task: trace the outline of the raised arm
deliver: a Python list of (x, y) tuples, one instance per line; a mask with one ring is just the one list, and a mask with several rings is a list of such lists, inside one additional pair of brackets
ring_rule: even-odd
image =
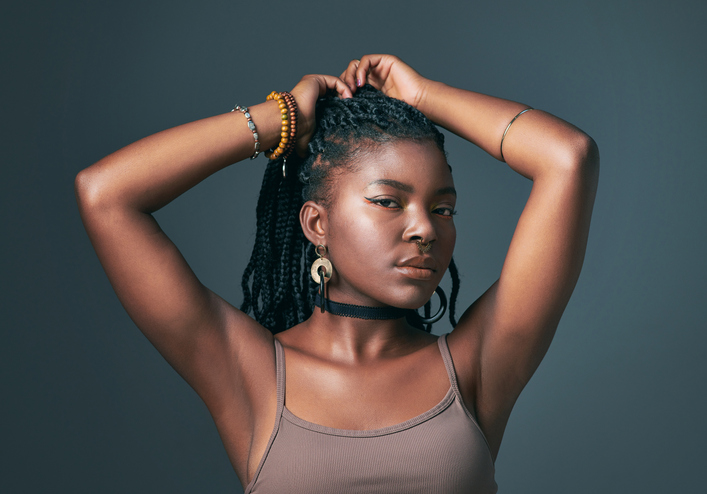
[[(252, 321), (228, 306), (200, 283), (175, 246), (162, 231), (151, 214), (213, 173), (232, 163), (246, 158), (253, 152), (254, 142), (241, 113), (234, 112), (190, 123), (149, 136), (110, 155), (79, 173), (76, 179), (76, 193), (82, 219), (97, 254), (119, 299), (134, 322), (167, 360), (205, 399), (209, 400), (211, 369), (201, 367), (209, 360), (197, 352), (208, 347), (208, 354), (218, 348), (224, 348), (225, 330), (233, 321), (247, 334), (259, 334)], [(270, 104), (264, 104), (252, 109), (264, 145), (272, 145), (276, 140), (275, 108)]]
[[(495, 454), (498, 450), (508, 416), (519, 394), (536, 369), (546, 352), (580, 273), (586, 247), (592, 209), (598, 180), (599, 158), (597, 147), (591, 138), (570, 124), (539, 109), (521, 114), (508, 130), (503, 141), (503, 158), (512, 169), (533, 181), (532, 191), (518, 223), (498, 281), (464, 313), (448, 340), (467, 405), (472, 406)], [(496, 158), (501, 159), (501, 139), (508, 125), (527, 105), (451, 87), (422, 77), (395, 57), (372, 55), (351, 63), (342, 77), (350, 85), (365, 81), (415, 106), (434, 122), (474, 143)]]
[[(211, 292), (200, 283), (178, 250), (161, 229), (151, 214), (210, 175), (232, 163), (248, 158), (254, 152), (254, 137), (242, 112), (232, 112), (183, 125), (149, 136), (106, 157), (78, 174), (75, 186), (81, 216), (91, 241), (118, 297), (134, 322), (164, 357), (197, 392), (207, 404), (221, 432), (227, 429), (232, 445), (223, 437), (229, 453), (246, 457), (259, 407), (268, 406), (270, 396), (263, 396), (263, 390), (275, 389), (274, 351), (270, 332)], [(338, 79), (308, 75), (292, 92), (300, 106), (298, 148), (302, 150), (313, 129), (315, 100), (328, 89), (348, 91)], [(276, 146), (280, 138), (280, 111), (275, 101), (253, 106), (250, 110), (257, 129), (262, 150)]]

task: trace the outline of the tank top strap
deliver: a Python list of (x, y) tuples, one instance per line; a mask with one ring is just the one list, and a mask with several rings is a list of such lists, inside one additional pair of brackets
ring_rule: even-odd
[(448, 334), (438, 336), (438, 344), (451, 385), (454, 392), (460, 399), (461, 397), (453, 362), (448, 346), (447, 339)]
[(250, 482), (245, 489), (245, 494), (251, 493), (259, 477), (280, 428), (284, 408), (285, 388), (285, 367), (284, 350), (280, 342), (274, 338), (276, 374), (276, 385), (277, 407), (275, 423), (265, 450), (256, 470)]
[(276, 355), (276, 382), (277, 404), (277, 408), (276, 423), (279, 423), (280, 418), (282, 415), (284, 407), (285, 395), (285, 362), (284, 349), (281, 344), (276, 338), (274, 340)]

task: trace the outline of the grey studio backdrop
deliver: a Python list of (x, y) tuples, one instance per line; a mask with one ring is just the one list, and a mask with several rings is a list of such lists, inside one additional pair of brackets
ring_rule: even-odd
[[(307, 72), (339, 74), (349, 60), (370, 52), (396, 53), (424, 75), (454, 85), (521, 101), (571, 121), (594, 137), (602, 154), (601, 178), (584, 270), (547, 357), (517, 403), (496, 465), (500, 493), (704, 492), (705, 435), (705, 288), (706, 79), (705, 4), (699, 1), (601, 1), (389, 2), (160, 1), (83, 1), (14, 3), (2, 6), (2, 175), (0, 180), (2, 268), (0, 370), (2, 375), (0, 493), (241, 492), (206, 407), (135, 328), (115, 297), (82, 228), (72, 194), (75, 173), (113, 151), (155, 131), (262, 101), (270, 91), (289, 89)], [(240, 277), (253, 243), (255, 206), (264, 164), (264, 158), (231, 166), (184, 195), (155, 215), (204, 283), (232, 303), (241, 304)], [(460, 304), (469, 304), (495, 280), (531, 184), (461, 139), (448, 135), (448, 151), (460, 195), (456, 258), (463, 276)], [(434, 332), (451, 330), (443, 323)]]

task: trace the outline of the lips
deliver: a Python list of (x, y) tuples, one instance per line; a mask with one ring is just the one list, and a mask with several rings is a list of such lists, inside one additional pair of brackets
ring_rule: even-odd
[(403, 275), (414, 279), (425, 280), (433, 278), (437, 270), (435, 260), (428, 256), (418, 256), (416, 257), (406, 259), (396, 264), (396, 269)]
[(436, 264), (434, 260), (431, 256), (418, 256), (409, 258), (397, 263), (397, 267), (412, 267), (431, 270), (436, 271)]

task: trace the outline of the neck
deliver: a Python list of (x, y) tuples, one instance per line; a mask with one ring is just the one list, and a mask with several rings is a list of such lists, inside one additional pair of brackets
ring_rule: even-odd
[(407, 309), (402, 309), (394, 307), (371, 307), (333, 302), (328, 299), (324, 299), (323, 304), (320, 295), (317, 293), (315, 297), (315, 306), (321, 309), (323, 305), (324, 312), (328, 312), (337, 316), (369, 320), (382, 320), (399, 319), (405, 317), (413, 311)]
[(396, 355), (408, 353), (410, 348), (418, 346), (420, 339), (429, 335), (410, 326), (404, 318), (380, 320), (355, 318), (338, 316), (330, 312), (322, 312), (317, 308), (309, 319), (298, 328), (302, 331), (303, 342), (317, 354), (324, 355), (329, 359), (352, 365), (390, 357)]
[(325, 313), (320, 310), (322, 301), (317, 294), (315, 301), (317, 307), (310, 318), (296, 329), (296, 333), (303, 337), (302, 344), (308, 346), (310, 350), (338, 361), (350, 364), (356, 364), (407, 353), (418, 347), (431, 336), (408, 325), (405, 316), (412, 310), (389, 307), (371, 307), (337, 303), (325, 299)]

